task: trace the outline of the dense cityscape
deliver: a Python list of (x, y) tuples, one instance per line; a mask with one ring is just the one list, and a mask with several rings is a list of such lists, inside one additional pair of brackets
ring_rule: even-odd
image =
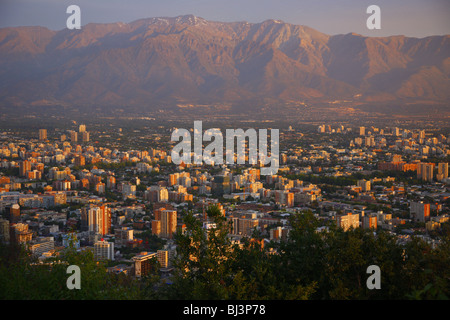
[[(450, 78), (450, 7), (448, 1), (378, 1), (370, 4), (355, 0), (343, 1), (158, 1), (154, 0), (94, 1), (5, 0), (0, 2), (0, 300), (21, 317), (99, 316), (103, 318), (118, 317), (121, 311), (126, 317), (197, 318), (270, 318), (314, 316), (361, 315), (416, 316), (420, 303), (450, 300)], [(354, 311), (360, 303), (365, 313)]]
[[(169, 139), (173, 127), (151, 120), (153, 127), (126, 129), (105, 126), (91, 131), (89, 125), (72, 121), (71, 129), (8, 130), (0, 133), (0, 237), (4, 261), (13, 255), (10, 250), (24, 249), (28, 268), (43, 268), (51, 273), (55, 264), (67, 264), (71, 258), (68, 252), (81, 257), (88, 256), (105, 275), (126, 279), (140, 288), (149, 278), (157, 300), (160, 288), (180, 286), (180, 273), (204, 268), (191, 263), (202, 261), (188, 247), (196, 247), (195, 234), (209, 234), (203, 241), (211, 246), (211, 232), (225, 231), (214, 245), (217, 249), (222, 244), (261, 258), (283, 256), (289, 245), (299, 234), (299, 219), (312, 219), (314, 234), (359, 234), (372, 237), (377, 241), (385, 236), (395, 241), (396, 248), (406, 248), (417, 241), (433, 252), (442, 249), (446, 261), (450, 226), (448, 161), (450, 156), (450, 136), (440, 128), (383, 127), (371, 125), (325, 124), (302, 126), (288, 125), (280, 130), (280, 166), (276, 175), (261, 176), (259, 166), (243, 165), (213, 165), (173, 164), (171, 157), (173, 143)], [(435, 295), (448, 295), (448, 268), (444, 268), (433, 280)], [(300, 280), (303, 292), (294, 298), (316, 298), (317, 287)], [(226, 265), (220, 262), (232, 258), (218, 249), (220, 253), (211, 258), (215, 265)], [(349, 293), (334, 293), (328, 288), (327, 298), (359, 298)], [(414, 290), (410, 286), (405, 294), (413, 294), (421, 289), (419, 282)], [(192, 298), (216, 298), (220, 296), (193, 294)], [(383, 292), (384, 297), (406, 298), (395, 294)], [(278, 298), (282, 296), (266, 294), (256, 298)], [(8, 273), (8, 263), (2, 266), (2, 277)], [(411, 276), (417, 280), (420, 272), (418, 268)], [(147, 140), (151, 146), (138, 149), (131, 146), (144, 146)], [(239, 273), (235, 272), (232, 277), (235, 282)], [(369, 267), (363, 263), (359, 270)]]

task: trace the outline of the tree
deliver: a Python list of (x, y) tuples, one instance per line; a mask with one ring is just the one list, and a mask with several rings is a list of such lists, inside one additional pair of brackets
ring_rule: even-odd
[(292, 215), (289, 220), (292, 227), (287, 240), (280, 242), (276, 248), (279, 254), (273, 257), (277, 266), (274, 270), (281, 270), (277, 273), (283, 278), (283, 282), (294, 284), (307, 288), (310, 288), (309, 292), (312, 293), (311, 289), (316, 287), (316, 285), (320, 279), (325, 266), (324, 255), (324, 241), (321, 234), (316, 232), (317, 227), (319, 227), (318, 221), (314, 216), (310, 210), (306, 212)]
[(211, 228), (207, 229), (203, 228), (202, 222), (189, 213), (185, 216), (186, 231), (184, 234), (179, 232), (175, 235), (175, 239), (177, 246), (177, 257), (174, 263), (175, 269), (174, 282), (171, 293), (174, 298), (179, 299), (228, 299), (227, 284), (232, 278), (232, 271), (230, 267), (233, 261), (233, 246), (230, 240), (227, 236), (229, 228), (224, 217), (217, 206), (212, 206), (206, 211), (211, 223)]
[[(0, 294), (0, 299), (25, 300), (35, 299), (44, 300), (48, 299), (55, 300), (112, 299), (136, 299), (140, 297), (140, 289), (134, 280), (125, 281), (119, 276), (108, 273), (103, 263), (96, 263), (91, 251), (78, 252), (73, 248), (68, 247), (58, 259), (52, 259), (41, 265), (32, 257), (28, 251), (15, 245), (2, 245), (0, 247), (0, 283), (1, 287)], [(69, 265), (79, 266), (81, 271), (81, 290), (67, 288), (66, 281), (70, 275), (66, 272)]]
[(231, 299), (270, 300), (279, 300), (283, 299), (294, 300), (308, 300), (315, 291), (316, 283), (314, 282), (304, 286), (298, 277), (287, 277), (287, 273), (282, 269), (277, 255), (271, 253), (261, 246), (259, 242), (247, 239), (244, 243), (242, 248), (236, 250), (236, 256), (233, 267), (235, 275), (229, 289)]

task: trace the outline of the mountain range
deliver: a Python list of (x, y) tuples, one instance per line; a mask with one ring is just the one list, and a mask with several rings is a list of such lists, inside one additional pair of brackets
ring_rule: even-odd
[(402, 36), (368, 37), (357, 34), (327, 35), (306, 26), (291, 24), (276, 20), (268, 20), (261, 23), (208, 21), (191, 15), (169, 18), (149, 18), (127, 23), (87, 24), (79, 30), (52, 30), (42, 27), (13, 27), (0, 29), (0, 106), (13, 108), (23, 106), (112, 106), (121, 107), (134, 106), (144, 110), (164, 106), (227, 105), (242, 105), (256, 103), (299, 103), (319, 101), (324, 102), (343, 100), (359, 103), (399, 103), (448, 104), (450, 97), (450, 35), (415, 38)]

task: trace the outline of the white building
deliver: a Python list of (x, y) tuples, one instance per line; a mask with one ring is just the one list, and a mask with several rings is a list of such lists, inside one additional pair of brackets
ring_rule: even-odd
[(94, 256), (96, 260), (104, 260), (102, 259), (110, 260), (114, 260), (114, 243), (105, 241), (103, 239), (99, 241), (97, 241), (94, 245)]

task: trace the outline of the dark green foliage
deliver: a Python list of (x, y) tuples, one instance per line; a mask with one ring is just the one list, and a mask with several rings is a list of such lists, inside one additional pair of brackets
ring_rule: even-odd
[[(244, 238), (240, 246), (234, 244), (228, 236), (230, 226), (215, 206), (207, 210), (210, 222), (216, 226), (206, 230), (199, 219), (190, 214), (185, 216), (186, 232), (176, 234), (177, 253), (174, 272), (170, 286), (161, 282), (156, 263), (152, 273), (139, 281), (125, 275), (108, 274), (104, 264), (95, 262), (92, 253), (88, 251), (81, 253), (69, 248), (60, 259), (66, 264), (43, 265), (29, 265), (33, 261), (23, 248), (0, 245), (0, 299), (223, 299), (246, 300), (285, 299), (347, 300), (386, 299), (390, 300), (411, 299), (448, 299), (450, 295), (450, 241), (444, 234), (442, 244), (434, 248), (418, 237), (405, 244), (399, 243), (396, 236), (380, 230), (376, 232), (359, 228), (344, 231), (331, 224), (318, 233), (319, 220), (310, 212), (291, 215), (290, 222), (292, 229), (288, 238), (280, 242), (266, 243), (263, 248), (260, 242)], [(69, 290), (66, 286), (68, 275), (66, 271), (68, 265), (78, 265), (81, 269), (81, 290)], [(368, 278), (367, 267), (377, 265), (381, 271), (381, 290), (368, 290), (366, 283)]]
[(181, 299), (226, 299), (230, 298), (227, 288), (233, 277), (233, 270), (230, 265), (234, 262), (234, 247), (227, 236), (229, 228), (224, 217), (220, 213), (217, 207), (211, 207), (207, 213), (215, 227), (208, 230), (203, 228), (202, 222), (196, 219), (193, 215), (189, 214), (185, 217), (186, 230), (185, 234), (178, 233), (176, 236), (177, 248), (177, 258), (175, 262), (176, 271), (174, 278), (174, 283), (171, 290), (172, 298)]
[[(87, 251), (80, 253), (70, 248), (57, 260), (49, 261), (53, 264), (36, 264), (27, 251), (19, 247), (1, 245), (0, 284), (0, 299), (46, 300), (95, 299), (99, 300), (114, 299), (133, 299), (139, 297), (139, 286), (130, 278), (107, 273), (103, 264), (95, 262), (92, 252)], [(68, 290), (66, 283), (71, 274), (66, 274), (68, 265), (76, 265), (80, 267), (81, 273), (81, 289)]]
[(143, 241), (144, 249), (150, 252), (155, 252), (163, 248), (167, 241), (167, 240), (161, 238), (153, 234), (152, 234), (151, 230), (147, 230), (141, 233), (137, 234), (136, 233), (136, 238), (142, 239)]

